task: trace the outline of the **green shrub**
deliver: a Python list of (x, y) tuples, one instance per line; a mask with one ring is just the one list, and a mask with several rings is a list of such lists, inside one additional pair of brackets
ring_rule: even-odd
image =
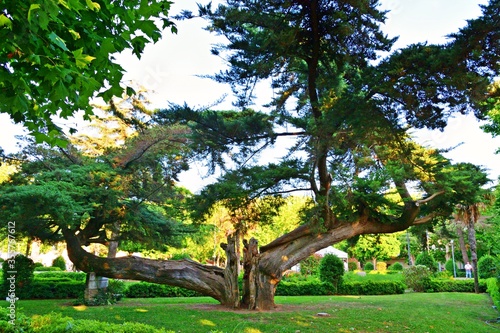
[(385, 272), (387, 269), (387, 264), (384, 262), (377, 262), (376, 265), (376, 270), (380, 272)]
[(276, 291), (276, 295), (281, 296), (302, 296), (306, 295), (310, 296), (329, 295), (334, 294), (335, 292), (332, 287), (332, 283), (325, 283), (317, 279), (310, 279), (306, 281), (293, 282), (281, 281), (278, 285)]
[(387, 268), (390, 271), (401, 271), (403, 270), (403, 266), (400, 262), (396, 262), (394, 263)]
[(497, 308), (498, 309), (500, 309), (500, 281), (496, 278), (490, 278), (486, 280), (486, 284), (487, 288), (486, 292), (489, 293), (489, 294), (492, 299), (494, 304)]
[(300, 262), (300, 273), (305, 276), (316, 275), (320, 274), (319, 273), (319, 267), (321, 258), (319, 256), (313, 255), (305, 259)]
[[(11, 297), (26, 298), (26, 295), (29, 291), (29, 287), (33, 280), (34, 262), (29, 258), (20, 254), (14, 256), (3, 262), (2, 266), (3, 270), (3, 281), (2, 286), (4, 295), (2, 297), (8, 296)], [(14, 273), (8, 273), (10, 272), (16, 272)]]
[[(454, 260), (450, 259), (445, 262), (445, 267), (446, 271), (450, 272), (452, 275), (454, 272), (454, 266), (453, 261)], [(455, 272), (456, 270), (456, 265), (455, 267)]]
[(52, 267), (59, 267), (62, 271), (66, 271), (66, 263), (65, 259), (61, 256), (59, 256), (55, 258), (52, 263)]
[(432, 273), (428, 267), (423, 265), (419, 265), (415, 266), (412, 266), (405, 269), (403, 271), (404, 280), (407, 287), (412, 289), (416, 292), (422, 292), (428, 289), (429, 287)]
[(350, 271), (354, 271), (358, 269), (358, 266), (356, 262), (351, 261), (349, 262), (348, 263), (348, 270)]
[[(474, 281), (471, 279), (463, 280), (445, 279), (441, 279), (431, 278), (426, 288), (425, 292), (474, 292)], [(486, 283), (483, 279), (479, 283), (480, 292), (486, 292)]]
[(35, 270), (39, 267), (44, 267), (44, 265), (43, 264), (39, 262), (35, 262), (34, 264)]
[(194, 291), (183, 288), (165, 285), (145, 282), (140, 282), (129, 285), (125, 292), (125, 297), (136, 298), (144, 298), (167, 297), (188, 297), (201, 296), (200, 294)]
[(34, 275), (35, 279), (41, 278), (48, 279), (53, 279), (68, 278), (72, 280), (79, 281), (85, 281), (86, 279), (86, 273), (82, 272), (65, 272), (58, 270), (60, 271), (55, 271), (41, 272)]
[(139, 323), (135, 323), (127, 322), (118, 324), (98, 321), (94, 320), (75, 320), (69, 317), (64, 317), (58, 313), (53, 313), (46, 315), (33, 317), (31, 325), (34, 333), (64, 333), (68, 332), (75, 333), (92, 333), (96, 332), (109, 333), (175, 333), (164, 329), (158, 329), (150, 325)]
[(344, 295), (384, 295), (399, 294), (403, 294), (406, 288), (405, 284), (400, 281), (362, 281), (364, 282), (356, 281), (351, 281), (347, 282), (344, 282), (337, 293)]
[(374, 266), (372, 262), (366, 262), (364, 266), (364, 271), (369, 272), (373, 270), (374, 270)]
[(42, 266), (38, 266), (33, 270), (41, 272), (50, 271), (62, 271), (60, 267), (48, 267)]
[(446, 270), (443, 271), (434, 273), (434, 277), (436, 278), (443, 279), (452, 279), (453, 277), (452, 273)]
[(344, 262), (340, 258), (333, 254), (327, 254), (320, 260), (319, 272), (319, 276), (321, 281), (323, 282), (332, 284), (335, 291), (341, 285), (342, 281), (342, 277), (345, 271)]
[(67, 281), (35, 280), (32, 284), (29, 293), (26, 298), (31, 299), (66, 299), (77, 298), (82, 297), (85, 289), (85, 283), (81, 281)]
[(484, 255), (479, 259), (477, 264), (478, 268), (479, 278), (486, 279), (494, 277), (497, 277), (497, 262), (498, 260), (494, 257), (490, 255)]
[(438, 265), (432, 254), (428, 252), (422, 252), (416, 257), (415, 264), (416, 265), (421, 265), (425, 266), (429, 268), (431, 272), (437, 272), (438, 268)]
[(0, 307), (0, 332), (5, 333), (11, 333), (32, 332), (31, 325), (31, 319), (23, 314), (17, 309), (13, 313), (8, 307), (4, 308), (5, 307)]

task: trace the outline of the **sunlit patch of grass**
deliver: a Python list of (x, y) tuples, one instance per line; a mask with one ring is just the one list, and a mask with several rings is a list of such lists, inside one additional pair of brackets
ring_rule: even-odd
[(206, 319), (200, 319), (199, 322), (201, 325), (206, 326), (210, 326), (214, 327), (217, 325), (214, 322)]
[(142, 313), (147, 312), (149, 311), (149, 310), (141, 308), (138, 308), (133, 311), (140, 312), (144, 312)]
[(78, 306), (73, 306), (73, 308), (77, 311), (81, 311), (79, 312), (87, 310), (87, 306), (85, 305), (76, 305)]
[(244, 333), (264, 333), (261, 330), (253, 328), (247, 328), (249, 327), (245, 328)]

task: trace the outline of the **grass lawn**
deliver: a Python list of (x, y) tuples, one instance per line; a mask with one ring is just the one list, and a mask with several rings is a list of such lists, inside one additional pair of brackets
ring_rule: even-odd
[[(57, 312), (76, 319), (91, 319), (119, 323), (127, 321), (144, 323), (181, 333), (208, 333), (212, 332), (225, 333), (269, 333), (288, 332), (292, 333), (355, 332), (415, 332), (478, 333), (499, 331), (500, 325), (486, 323), (499, 316), (487, 294), (455, 293), (408, 293), (401, 295), (379, 296), (356, 296), (276, 297), (276, 303), (280, 305), (277, 310), (272, 312), (229, 311), (221, 307), (211, 298), (178, 298), (126, 299), (112, 306), (102, 307), (74, 307), (69, 300), (21, 300), (17, 302), (18, 309), (29, 316)], [(316, 316), (321, 312), (327, 313), (329, 316)], [(7, 306), (7, 302), (1, 301), (0, 306)]]

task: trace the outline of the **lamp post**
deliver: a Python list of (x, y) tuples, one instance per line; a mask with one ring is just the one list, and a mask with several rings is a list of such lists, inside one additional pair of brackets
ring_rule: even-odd
[(452, 252), (452, 256), (453, 270), (454, 278), (456, 278), (456, 271), (454, 255), (454, 242), (453, 240), (449, 241), (451, 242)]
[(410, 249), (410, 240), (408, 230), (407, 231), (406, 235), (407, 241), (407, 246), (408, 258), (408, 262), (409, 266), (412, 266), (411, 252)]

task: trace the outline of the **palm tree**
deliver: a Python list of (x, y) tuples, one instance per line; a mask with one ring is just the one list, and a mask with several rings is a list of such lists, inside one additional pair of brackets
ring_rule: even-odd
[[(486, 194), (482, 197), (485, 201), (467, 205), (460, 204), (456, 206), (455, 219), (459, 224), (457, 226), (457, 231), (464, 227), (468, 232), (468, 238), (471, 254), (471, 262), (473, 267), (474, 285), (475, 292), (479, 294), (479, 289), (477, 265), (478, 258), (477, 257), (477, 246), (475, 229), (475, 225), (480, 221), (484, 220), (486, 217), (481, 215), (481, 212), (487, 207), (487, 203), (492, 201), (492, 197), (491, 194)], [(467, 252), (465, 252), (464, 262), (468, 262)], [(462, 254), (464, 257), (464, 252), (462, 249)]]

